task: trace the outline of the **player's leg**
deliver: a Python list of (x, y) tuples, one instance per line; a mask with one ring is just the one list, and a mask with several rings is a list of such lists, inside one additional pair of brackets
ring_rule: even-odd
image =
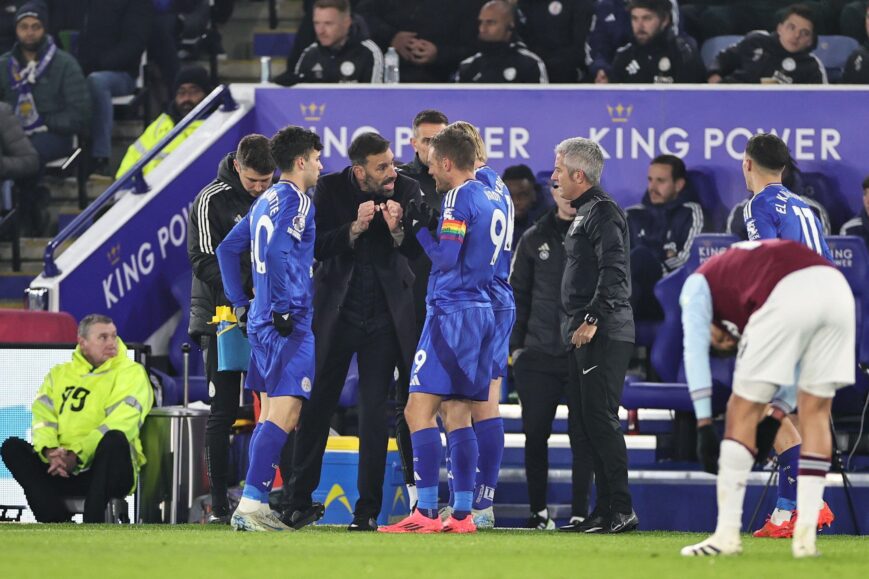
[(64, 492), (72, 479), (47, 474), (48, 465), (37, 456), (32, 445), (26, 441), (16, 437), (11, 437), (2, 442), (2, 460), (8, 470), (24, 491), (28, 504), (37, 521), (42, 523), (69, 522), (72, 516), (65, 508), (63, 500), (65, 496), (72, 496), (73, 493)]
[[(763, 526), (752, 534), (756, 537), (767, 538), (789, 538), (792, 534), (792, 516), (796, 506), (796, 475), (798, 468), (801, 441), (799, 433), (793, 423), (786, 415), (782, 420), (774, 439), (773, 446), (778, 457), (778, 494), (774, 511), (767, 518)], [(766, 410), (765, 414), (769, 414), (770, 410)], [(759, 461), (765, 459), (759, 456)]]
[(444, 532), (472, 532), (476, 530), (471, 515), (479, 450), (476, 434), (472, 425), (472, 402), (462, 399), (446, 400), (442, 404), (445, 409), (444, 416), (444, 424), (450, 444), (450, 455), (452, 468), (454, 495), (451, 515), (444, 524)]
[(486, 401), (473, 403), (472, 408), (473, 427), (477, 440), (479, 451), (473, 501), (472, 505), (475, 523), (478, 528), (494, 528), (494, 515), (492, 507), (504, 450), (505, 437), (503, 420), (500, 414), (500, 402), (502, 378), (498, 377), (490, 382), (489, 396)]

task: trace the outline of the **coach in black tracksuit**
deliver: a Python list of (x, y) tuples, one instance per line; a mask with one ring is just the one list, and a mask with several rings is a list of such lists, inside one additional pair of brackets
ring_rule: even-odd
[[(510, 279), (516, 303), (516, 319), (510, 339), (515, 383), (522, 407), (523, 431), (525, 435), (525, 466), (531, 514), (528, 527), (543, 530), (555, 528), (547, 507), (548, 463), (548, 443), (557, 407), (566, 394), (570, 408), (578, 399), (578, 391), (568, 388), (568, 355), (564, 348), (560, 327), (560, 288), (565, 262), (564, 239), (575, 212), (566, 200), (555, 199), (558, 206), (545, 213), (522, 236), (516, 246)], [(568, 429), (573, 457), (571, 527), (577, 524), (588, 515), (588, 498), (593, 470), (590, 451), (582, 435), (577, 412), (570, 412)]]
[(711, 82), (719, 78), (721, 83), (762, 83), (766, 78), (780, 84), (827, 84), (826, 69), (812, 52), (812, 46), (798, 53), (791, 53), (783, 47), (777, 34), (764, 31), (756, 31), (748, 34), (740, 42), (725, 49), (718, 54), (713, 65), (708, 72)]
[[(229, 438), (231, 426), (235, 422), (239, 406), (241, 379), (241, 372), (218, 372), (216, 326), (211, 323), (217, 305), (232, 306), (225, 296), (215, 249), (239, 220), (247, 214), (255, 199), (271, 185), (275, 166), (269, 150), (269, 140), (261, 135), (248, 135), (241, 140), (236, 151), (227, 155), (220, 163), (217, 178), (207, 185), (195, 198), (188, 220), (188, 256), (192, 266), (191, 311), (188, 331), (191, 337), (200, 341), (204, 356), (211, 403), (210, 413), (206, 427), (205, 451), (212, 498), (211, 522), (228, 524), (230, 515), (227, 496), (229, 465)], [(242, 271), (247, 272), (246, 286), (252, 298), (249, 255), (244, 255)]]
[(563, 335), (569, 348), (570, 388), (579, 390), (579, 420), (593, 452), (597, 499), (594, 511), (576, 530), (586, 532), (621, 532), (635, 529), (639, 521), (633, 511), (628, 482), (626, 445), (617, 415), (627, 367), (633, 350), (634, 324), (630, 300), (629, 234), (625, 214), (612, 198), (599, 187), (604, 155), (599, 146), (589, 139), (573, 138), (558, 144), (552, 181), (558, 195), (570, 201), (577, 212), (565, 239), (566, 264), (561, 287), (561, 296), (564, 312)]
[(315, 257), (320, 264), (314, 276), (314, 308), (313, 329), (316, 339), (316, 377), (310, 400), (303, 407), (295, 443), (291, 509), (302, 512), (311, 508), (313, 491), (318, 487), (331, 416), (337, 407), (353, 353), (357, 355), (359, 374), (359, 469), (357, 482), (359, 494), (349, 531), (377, 530), (376, 519), (381, 509), (388, 437), (386, 403), (395, 367), (407, 374), (417, 344), (413, 296), (413, 275), (407, 261), (422, 250), (411, 233), (389, 226), (383, 212), (392, 201), (405, 209), (409, 201), (419, 198), (419, 186), (416, 181), (395, 172), (389, 142), (375, 133), (363, 133), (351, 143), (348, 153), (353, 164), (342, 171), (321, 177), (315, 191), (316, 224)]
[(636, 39), (616, 51), (609, 80), (614, 83), (649, 83), (661, 84), (684, 83), (702, 83), (706, 79), (704, 67), (698, 50), (691, 40), (677, 35), (668, 27), (644, 44), (639, 44)]

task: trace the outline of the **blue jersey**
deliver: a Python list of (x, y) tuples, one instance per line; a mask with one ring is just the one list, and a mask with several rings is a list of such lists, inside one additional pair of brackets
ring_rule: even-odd
[(769, 184), (744, 206), (743, 215), (749, 240), (772, 239), (778, 238), (800, 242), (832, 262), (832, 255), (823, 235), (823, 227), (816, 215), (804, 201), (781, 184)]
[(313, 289), (312, 280), (313, 274), (315, 228), (313, 203), (309, 197), (290, 182), (282, 181), (274, 185), (255, 201), (247, 215), (231, 231), (217, 249), (217, 253), (226, 296), (234, 306), (246, 305), (248, 301), (244, 293), (239, 272), (239, 257), (244, 250), (251, 250), (254, 295), (248, 316), (248, 325), (251, 332), (272, 323), (272, 312), (283, 313), (290, 312), (295, 323), (310, 328)]
[(502, 197), (477, 180), (469, 180), (445, 194), (438, 229), (438, 238), (435, 242), (427, 230), (420, 231), (417, 237), (433, 264), (429, 280), (427, 303), (444, 311), (454, 311), (473, 305), (491, 305), (489, 291), (494, 275), (495, 267), (502, 252), (507, 231), (505, 214), (502, 209)]
[(493, 309), (515, 309), (515, 302), (512, 288), (509, 282), (509, 278), (512, 260), (512, 244), (514, 229), (515, 212), (509, 190), (496, 172), (488, 166), (484, 166), (476, 170), (475, 178), (497, 193), (502, 199), (501, 210), (506, 216), (506, 234), (501, 255), (495, 265), (495, 270), (493, 282), (489, 289)]

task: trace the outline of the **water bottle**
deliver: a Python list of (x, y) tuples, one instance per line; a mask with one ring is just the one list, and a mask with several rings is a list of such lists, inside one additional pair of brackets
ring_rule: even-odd
[(389, 47), (385, 55), (384, 62), (385, 63), (384, 70), (384, 84), (399, 84), (399, 57), (395, 47)]
[(264, 56), (260, 58), (260, 84), (266, 84), (270, 82), (271, 70), (271, 56)]

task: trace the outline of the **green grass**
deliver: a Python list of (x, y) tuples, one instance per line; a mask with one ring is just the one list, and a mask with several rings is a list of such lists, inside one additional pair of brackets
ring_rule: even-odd
[(865, 578), (869, 569), (869, 541), (862, 537), (822, 536), (818, 541), (824, 557), (797, 561), (791, 558), (789, 541), (745, 538), (743, 556), (713, 559), (684, 559), (678, 555), (679, 549), (704, 537), (700, 534), (651, 532), (614, 536), (580, 536), (569, 534), (495, 530), (471, 536), (420, 536), (349, 533), (338, 527), (309, 528), (295, 533), (271, 534), (233, 533), (229, 529), (190, 525), (137, 527), (0, 524), (0, 575), (3, 579), (50, 578), (145, 578), (149, 579), (196, 578), (314, 578), (399, 577), (403, 579), (489, 577), (545, 578), (550, 577), (688, 578), (721, 577), (729, 579), (776, 578)]

